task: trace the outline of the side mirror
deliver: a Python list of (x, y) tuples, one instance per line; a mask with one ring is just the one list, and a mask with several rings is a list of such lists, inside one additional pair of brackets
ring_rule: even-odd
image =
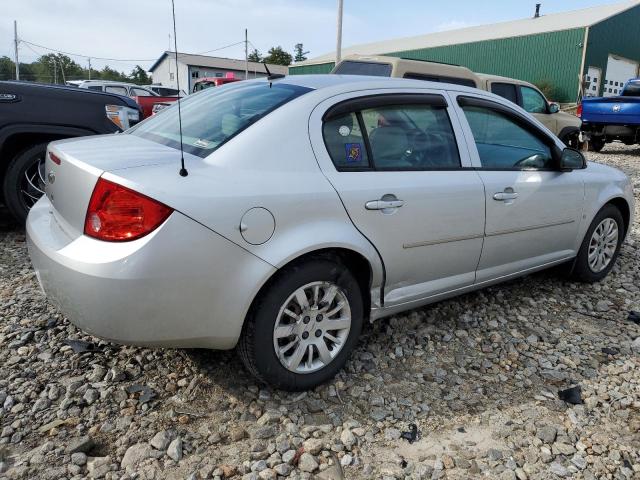
[(558, 113), (560, 111), (560, 107), (559, 104), (555, 103), (550, 103), (549, 106), (549, 113), (554, 114), (554, 113)]
[(564, 172), (571, 171), (575, 169), (583, 169), (587, 167), (586, 159), (581, 152), (572, 148), (565, 148), (562, 152), (560, 160), (560, 170)]

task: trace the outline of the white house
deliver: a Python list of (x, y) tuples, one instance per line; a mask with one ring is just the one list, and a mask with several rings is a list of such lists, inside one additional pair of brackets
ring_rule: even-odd
[[(178, 52), (178, 68), (176, 69), (175, 52), (165, 51), (149, 69), (152, 75), (153, 83), (168, 87), (177, 88), (177, 80), (179, 80), (180, 88), (188, 92), (192, 90), (193, 85), (199, 78), (208, 77), (222, 77), (231, 72), (235, 77), (245, 79), (245, 61), (243, 60), (182, 53)], [(265, 66), (261, 63), (255, 62), (248, 62), (249, 78), (266, 76)], [(287, 66), (268, 64), (271, 73), (288, 74)]]

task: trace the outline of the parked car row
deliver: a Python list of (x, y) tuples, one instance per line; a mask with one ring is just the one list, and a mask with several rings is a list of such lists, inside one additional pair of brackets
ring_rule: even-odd
[[(310, 75), (242, 81), (185, 98), (180, 109), (170, 108), (120, 134), (53, 142), (49, 146), (43, 171), (46, 193), (31, 210), (27, 223), (28, 250), (44, 291), (78, 327), (114, 342), (159, 346), (229, 349), (236, 347), (247, 369), (260, 379), (287, 390), (309, 389), (333, 377), (348, 359), (366, 322), (556, 265), (564, 265), (573, 278), (589, 283), (603, 279), (612, 269), (633, 217), (633, 191), (624, 173), (601, 164), (587, 163), (580, 152), (567, 147), (541, 122), (514, 102), (481, 89), (441, 82), (334, 75)], [(182, 150), (186, 172), (178, 174)]]

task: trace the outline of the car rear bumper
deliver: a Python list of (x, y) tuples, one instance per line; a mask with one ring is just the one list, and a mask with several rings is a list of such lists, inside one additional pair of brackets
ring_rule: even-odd
[(240, 334), (246, 313), (254, 296), (276, 268), (178, 212), (174, 212), (165, 223), (152, 233), (135, 241), (118, 243), (104, 242), (84, 236), (73, 238), (65, 232), (52, 213), (51, 202), (44, 196), (32, 209), (27, 220), (27, 240), (29, 253), (39, 281), (46, 294), (76, 326), (92, 334), (119, 343), (154, 346), (215, 348), (226, 349), (234, 347)]

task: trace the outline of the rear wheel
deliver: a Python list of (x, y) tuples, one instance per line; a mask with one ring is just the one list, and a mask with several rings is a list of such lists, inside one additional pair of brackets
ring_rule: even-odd
[(605, 142), (604, 137), (592, 137), (589, 142), (589, 150), (597, 152), (599, 152), (604, 148), (605, 144)]
[(601, 209), (592, 222), (586, 234), (576, 259), (572, 275), (575, 279), (590, 283), (602, 280), (612, 269), (618, 256), (620, 248), (624, 235), (624, 222), (619, 209), (609, 203)]
[(11, 214), (18, 220), (24, 223), (29, 210), (44, 193), (45, 181), (45, 159), (47, 143), (42, 143), (33, 146), (19, 153), (10, 163), (5, 174), (3, 185), (4, 199), (6, 205)]
[(359, 283), (347, 269), (332, 259), (318, 258), (282, 270), (257, 301), (246, 321), (238, 347), (240, 357), (248, 370), (261, 380), (282, 389), (294, 391), (312, 388), (332, 378), (343, 366), (356, 343), (362, 328), (363, 316), (363, 303)]

